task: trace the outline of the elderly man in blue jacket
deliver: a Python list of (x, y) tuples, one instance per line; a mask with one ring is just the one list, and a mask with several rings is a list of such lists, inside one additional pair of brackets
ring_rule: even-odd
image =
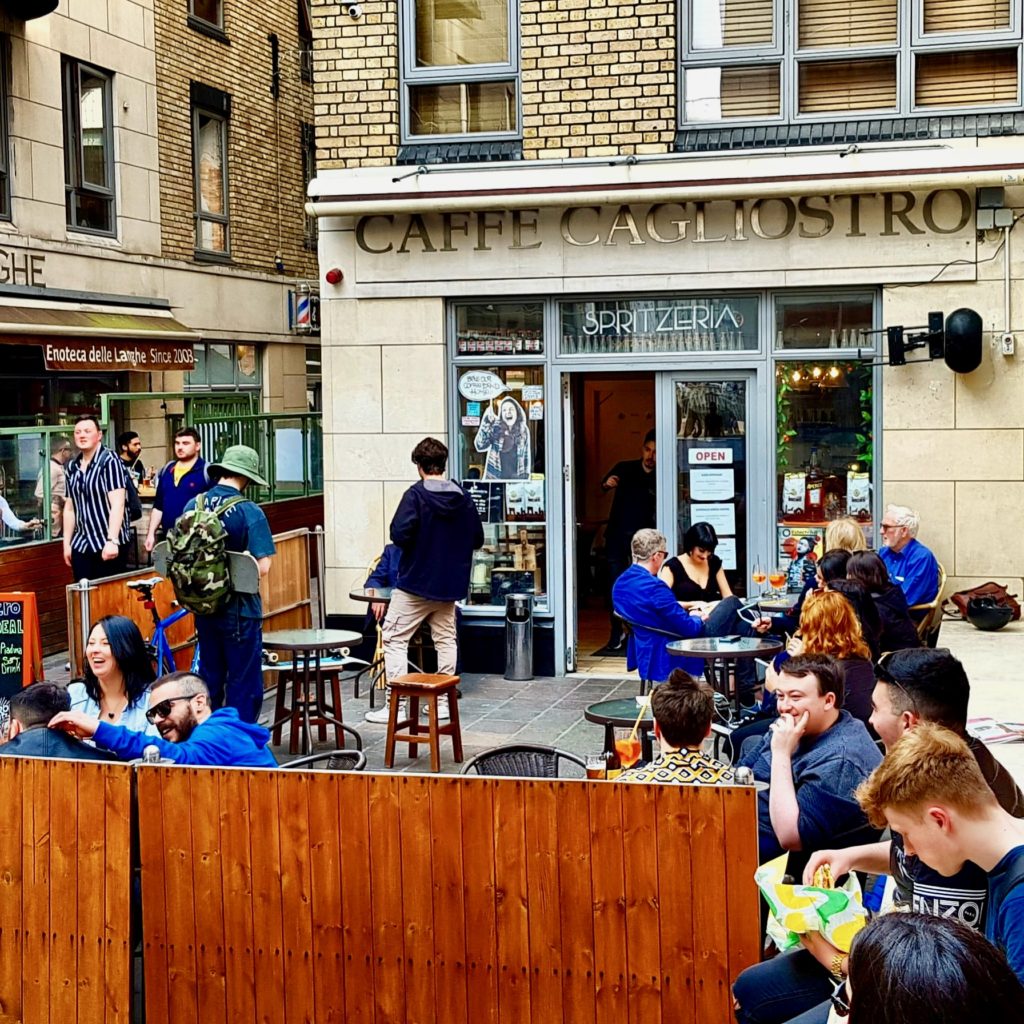
[[(705, 664), (700, 659), (676, 657), (667, 652), (666, 645), (674, 639), (687, 639), (702, 636), (746, 635), (767, 630), (771, 621), (762, 617), (755, 625), (739, 617), (740, 601), (734, 596), (718, 602), (710, 614), (689, 613), (680, 606), (669, 587), (657, 574), (668, 555), (666, 538), (659, 530), (642, 528), (634, 534), (631, 544), (633, 563), (617, 580), (613, 587), (614, 609), (633, 626), (627, 650), (627, 668), (638, 669), (641, 678), (656, 683), (663, 682), (674, 668), (681, 668), (696, 676), (703, 674)], [(737, 679), (741, 691), (753, 691), (753, 676)], [(745, 669), (754, 672), (748, 661), (739, 663), (737, 670)], [(655, 629), (673, 635), (664, 636)]]

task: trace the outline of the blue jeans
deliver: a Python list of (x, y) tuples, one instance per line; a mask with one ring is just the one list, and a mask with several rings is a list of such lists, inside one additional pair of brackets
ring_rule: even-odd
[(229, 609), (216, 615), (196, 616), (196, 625), (200, 648), (199, 673), (209, 687), (212, 707), (228, 706), (236, 708), (242, 721), (256, 722), (263, 703), (262, 623), (260, 619), (241, 617), (235, 609)]
[(825, 1024), (828, 1014), (829, 1000), (835, 983), (826, 969), (805, 949), (799, 948), (748, 968), (739, 975), (733, 986), (733, 993), (739, 1005), (735, 1015), (739, 1024), (782, 1024), (799, 1019), (799, 1024)]
[[(752, 625), (737, 614), (741, 604), (739, 597), (732, 596), (719, 601), (704, 624), (704, 635), (708, 637), (718, 637), (734, 635), (745, 637), (754, 637), (758, 636)], [(756, 666), (752, 658), (740, 658), (735, 661), (735, 670), (737, 687), (741, 693), (753, 691), (757, 684)]]

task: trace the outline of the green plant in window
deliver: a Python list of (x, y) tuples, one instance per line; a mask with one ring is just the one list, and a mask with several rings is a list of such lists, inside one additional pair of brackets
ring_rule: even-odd
[(858, 447), (856, 458), (864, 470), (870, 471), (873, 461), (872, 390), (870, 382), (870, 369), (851, 365), (847, 371), (852, 385), (858, 388), (859, 423), (855, 436)]
[(791, 380), (791, 364), (778, 364), (776, 396), (776, 468), (783, 469), (789, 465), (789, 454), (792, 440), (798, 432), (792, 427), (792, 403), (791, 396), (794, 389)]

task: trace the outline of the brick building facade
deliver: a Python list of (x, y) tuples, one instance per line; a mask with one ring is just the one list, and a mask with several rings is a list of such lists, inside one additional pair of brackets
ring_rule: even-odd
[[(1013, 525), (1024, 486), (1024, 400), (1019, 369), (1023, 259), (1014, 232), (1024, 201), (1021, 0), (990, 0), (968, 7), (935, 0), (800, 0), (559, 0), (406, 0), (368, 3), (314, 3), (318, 169), (313, 204), (321, 219), (321, 270), (341, 269), (340, 283), (323, 289), (330, 610), (355, 613), (346, 589), (383, 545), (395, 503), (410, 478), (408, 452), (425, 431), (449, 441), (452, 476), (471, 485), (489, 519), (465, 606), (468, 631), (498, 628), (508, 586), (536, 593), (539, 635), (557, 669), (575, 665), (587, 624), (602, 629), (603, 472), (618, 459), (635, 458), (647, 428), (658, 431), (657, 520), (675, 550), (695, 516), (715, 523), (733, 591), (748, 592), (754, 565), (790, 568), (840, 512), (859, 517), (874, 544), (885, 501), (919, 508), (922, 540), (936, 551), (955, 587), (990, 577), (1019, 582), (1024, 575), (1024, 548)], [(886, 328), (900, 326), (919, 342), (930, 312), (976, 311), (981, 334), (945, 336), (946, 347), (971, 357), (891, 366)]]

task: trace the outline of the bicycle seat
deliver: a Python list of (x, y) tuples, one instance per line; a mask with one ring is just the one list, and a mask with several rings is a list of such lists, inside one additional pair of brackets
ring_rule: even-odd
[(126, 585), (131, 589), (151, 589), (163, 581), (163, 577), (155, 576), (148, 579), (140, 580), (128, 581)]

